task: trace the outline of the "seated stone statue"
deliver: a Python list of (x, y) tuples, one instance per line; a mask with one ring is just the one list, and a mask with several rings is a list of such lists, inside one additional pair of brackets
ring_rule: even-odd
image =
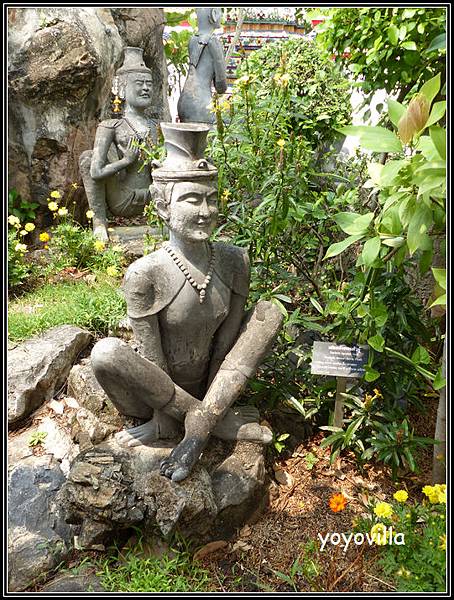
[(187, 122), (214, 123), (214, 114), (209, 108), (212, 98), (212, 82), (217, 93), (222, 94), (227, 90), (225, 59), (221, 42), (214, 34), (214, 30), (220, 26), (221, 8), (196, 8), (198, 23), (198, 33), (192, 37), (189, 43), (189, 70), (187, 79), (177, 105), (178, 116), (181, 122)]
[(153, 171), (157, 212), (169, 227), (170, 239), (162, 248), (137, 260), (128, 267), (123, 286), (127, 304), (127, 311), (140, 352), (117, 338), (105, 338), (94, 346), (91, 357), (95, 377), (122, 414), (149, 420), (144, 424), (116, 434), (118, 441), (125, 446), (153, 443), (160, 438), (181, 436), (179, 423), (184, 422), (184, 437), (161, 466), (161, 473), (175, 481), (183, 480), (188, 476), (212, 434), (223, 439), (240, 439), (263, 443), (271, 443), (272, 431), (258, 423), (258, 412), (252, 407), (234, 411), (230, 409), (269, 351), (282, 325), (282, 314), (271, 302), (259, 302), (248, 314), (244, 312), (249, 289), (249, 265), (246, 250), (230, 245), (209, 242), (217, 220), (217, 169), (202, 158), (209, 126), (198, 124), (169, 124), (161, 123), (168, 155), (162, 167)]
[(156, 139), (156, 125), (145, 116), (145, 109), (151, 105), (151, 70), (145, 66), (142, 56), (143, 51), (139, 48), (126, 47), (123, 66), (117, 71), (118, 93), (120, 97), (124, 96), (124, 114), (121, 118), (102, 121), (97, 128), (93, 150), (83, 152), (79, 159), (79, 166), (90, 209), (94, 212), (93, 227), (95, 236), (104, 241), (108, 240), (107, 223), (107, 211), (116, 216), (134, 216), (142, 214), (144, 208), (150, 201), (149, 187), (151, 183), (150, 169), (146, 167), (140, 170), (139, 150), (135, 142), (147, 141), (153, 143)]

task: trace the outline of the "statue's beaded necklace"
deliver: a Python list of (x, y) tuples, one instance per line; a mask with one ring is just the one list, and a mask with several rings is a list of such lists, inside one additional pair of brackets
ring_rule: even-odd
[(123, 116), (123, 119), (136, 135), (140, 144), (141, 143), (147, 142), (151, 145), (153, 145), (153, 142), (151, 141), (150, 134), (150, 128), (147, 128), (147, 131), (145, 135), (139, 133), (138, 131), (130, 121), (127, 117)]
[(200, 303), (203, 303), (206, 297), (206, 291), (212, 278), (215, 261), (215, 250), (213, 245), (208, 241), (208, 245), (210, 250), (210, 257), (208, 267), (208, 271), (203, 283), (202, 284), (198, 284), (190, 273), (190, 272), (185, 262), (180, 258), (172, 247), (168, 243), (162, 247), (166, 250), (192, 287), (198, 292)]

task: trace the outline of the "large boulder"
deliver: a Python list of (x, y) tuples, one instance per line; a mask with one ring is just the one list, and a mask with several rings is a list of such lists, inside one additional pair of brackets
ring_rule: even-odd
[(175, 483), (159, 474), (159, 464), (171, 451), (175, 444), (169, 441), (126, 449), (119, 447), (113, 438), (103, 443), (81, 452), (72, 463), (67, 482), (62, 487), (57, 499), (69, 522), (80, 526), (77, 537), (77, 545), (82, 548), (100, 549), (112, 542), (113, 538), (133, 526), (139, 526), (151, 532), (157, 527), (165, 537), (176, 529), (184, 536), (200, 542), (205, 542), (217, 537), (230, 535), (247, 520), (266, 499), (265, 472), (262, 446), (246, 442), (228, 443), (212, 439), (203, 456), (188, 478), (181, 482)]
[[(75, 191), (71, 184), (80, 181), (78, 159), (82, 152), (92, 148), (97, 125), (100, 120), (111, 117), (111, 85), (116, 69), (122, 64), (124, 46), (143, 47), (145, 61), (152, 71), (153, 85), (153, 103), (150, 116), (159, 119), (167, 119), (169, 115), (167, 101), (167, 72), (164, 59), (162, 36), (164, 21), (163, 9), (157, 8), (127, 8), (63, 7), (15, 8), (9, 7), (8, 12), (9, 103), (8, 110), (9, 144), (8, 149), (9, 167), (9, 186), (16, 189), (23, 198), (39, 202), (44, 208), (50, 191), (57, 189), (61, 192), (71, 193), (71, 200), (76, 202), (76, 218), (83, 218), (87, 205), (82, 185)], [(52, 222), (48, 210), (42, 210), (38, 215), (38, 224), (45, 227)]]
[(85, 349), (92, 339), (92, 335), (87, 331), (72, 325), (62, 325), (50, 329), (42, 334), (24, 342), (8, 352), (8, 425), (13, 425), (28, 416), (45, 402), (51, 399), (65, 382), (72, 366), (81, 351)]
[(65, 522), (59, 506), (54, 503), (55, 496), (65, 479), (58, 462), (50, 455), (28, 457), (22, 460), (11, 469), (8, 478), (8, 559), (9, 591), (22, 591), (39, 580), (58, 565), (68, 554), (72, 547), (73, 532), (71, 526)]

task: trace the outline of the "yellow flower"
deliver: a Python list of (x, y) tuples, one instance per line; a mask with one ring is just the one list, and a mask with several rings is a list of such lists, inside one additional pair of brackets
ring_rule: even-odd
[(111, 250), (115, 252), (122, 252), (123, 250), (122, 246), (117, 244), (117, 245), (112, 246)]
[(19, 233), (20, 236), (24, 236), (28, 234), (29, 233), (25, 230), (21, 230)]
[(52, 201), (51, 200), (48, 204), (48, 206), (49, 210), (53, 212), (58, 210), (58, 204), (56, 202)]
[(408, 500), (408, 495), (407, 491), (403, 490), (399, 490), (395, 492), (393, 496), (398, 502), (406, 502), (407, 498)]
[(446, 504), (447, 500), (446, 492), (439, 492), (438, 497), (438, 499), (439, 503), (443, 503)]
[(58, 210), (58, 215), (61, 216), (65, 216), (69, 213), (68, 212), (67, 208), (63, 207), (59, 209)]
[(104, 242), (100, 240), (96, 240), (94, 243), (94, 247), (97, 253), (98, 252), (102, 252), (105, 248), (105, 244)]
[(286, 87), (288, 84), (290, 80), (290, 75), (286, 73), (282, 75), (276, 74), (275, 74), (273, 78), (276, 84), (277, 85), (281, 87)]
[(61, 198), (61, 194), (57, 191), (53, 191), (50, 193), (50, 197), (52, 198), (59, 199)]
[(116, 268), (112, 266), (108, 266), (106, 270), (107, 275), (114, 277), (118, 275), (118, 272)]
[(94, 212), (92, 210), (88, 210), (87, 212), (86, 210), (86, 216), (88, 219), (92, 219), (94, 216)]
[(433, 486), (423, 486), (422, 491), (429, 499), (430, 503), (446, 503), (446, 484), (436, 484)]
[(39, 235), (39, 237), (40, 241), (46, 243), (44, 242), (48, 242), (50, 239), (50, 235), (46, 232), (44, 232)]
[(249, 84), (252, 80), (251, 76), (246, 74), (239, 78), (235, 81), (235, 84), (240, 86)]
[(280, 148), (283, 148), (285, 144), (286, 143), (284, 139), (280, 139), (276, 142), (277, 144)]
[(395, 573), (399, 576), (408, 578), (411, 574), (411, 572), (404, 567), (402, 567)]
[(373, 390), (376, 398), (383, 398), (383, 396), (379, 390), (380, 389), (374, 388)]
[(17, 243), (15, 247), (15, 250), (21, 252), (26, 252), (27, 250), (27, 245), (21, 243)]
[(71, 185), (72, 188), (74, 189), (78, 189), (79, 186), (77, 182), (73, 182)]
[(26, 223), (24, 227), (24, 229), (28, 232), (30, 232), (34, 230), (35, 229), (35, 225), (32, 223)]
[(445, 550), (446, 550), (446, 535), (442, 535), (439, 537), (440, 541), (440, 549)]
[(20, 225), (20, 220), (14, 215), (10, 215), (8, 218), (8, 220), (9, 224), (13, 226), (18, 225)]
[(375, 506), (374, 511), (375, 515), (379, 517), (380, 518), (385, 518), (389, 517), (393, 514), (393, 510), (391, 505), (388, 503), (384, 502), (380, 502)]
[(382, 523), (378, 523), (373, 526), (370, 533), (373, 540), (375, 544), (380, 545), (386, 545), (388, 538), (388, 532), (385, 525)]

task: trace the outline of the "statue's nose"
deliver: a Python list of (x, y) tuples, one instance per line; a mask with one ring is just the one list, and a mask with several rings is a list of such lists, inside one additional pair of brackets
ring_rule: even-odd
[(199, 209), (199, 216), (208, 217), (209, 217), (210, 214), (207, 202), (205, 198), (201, 203)]

